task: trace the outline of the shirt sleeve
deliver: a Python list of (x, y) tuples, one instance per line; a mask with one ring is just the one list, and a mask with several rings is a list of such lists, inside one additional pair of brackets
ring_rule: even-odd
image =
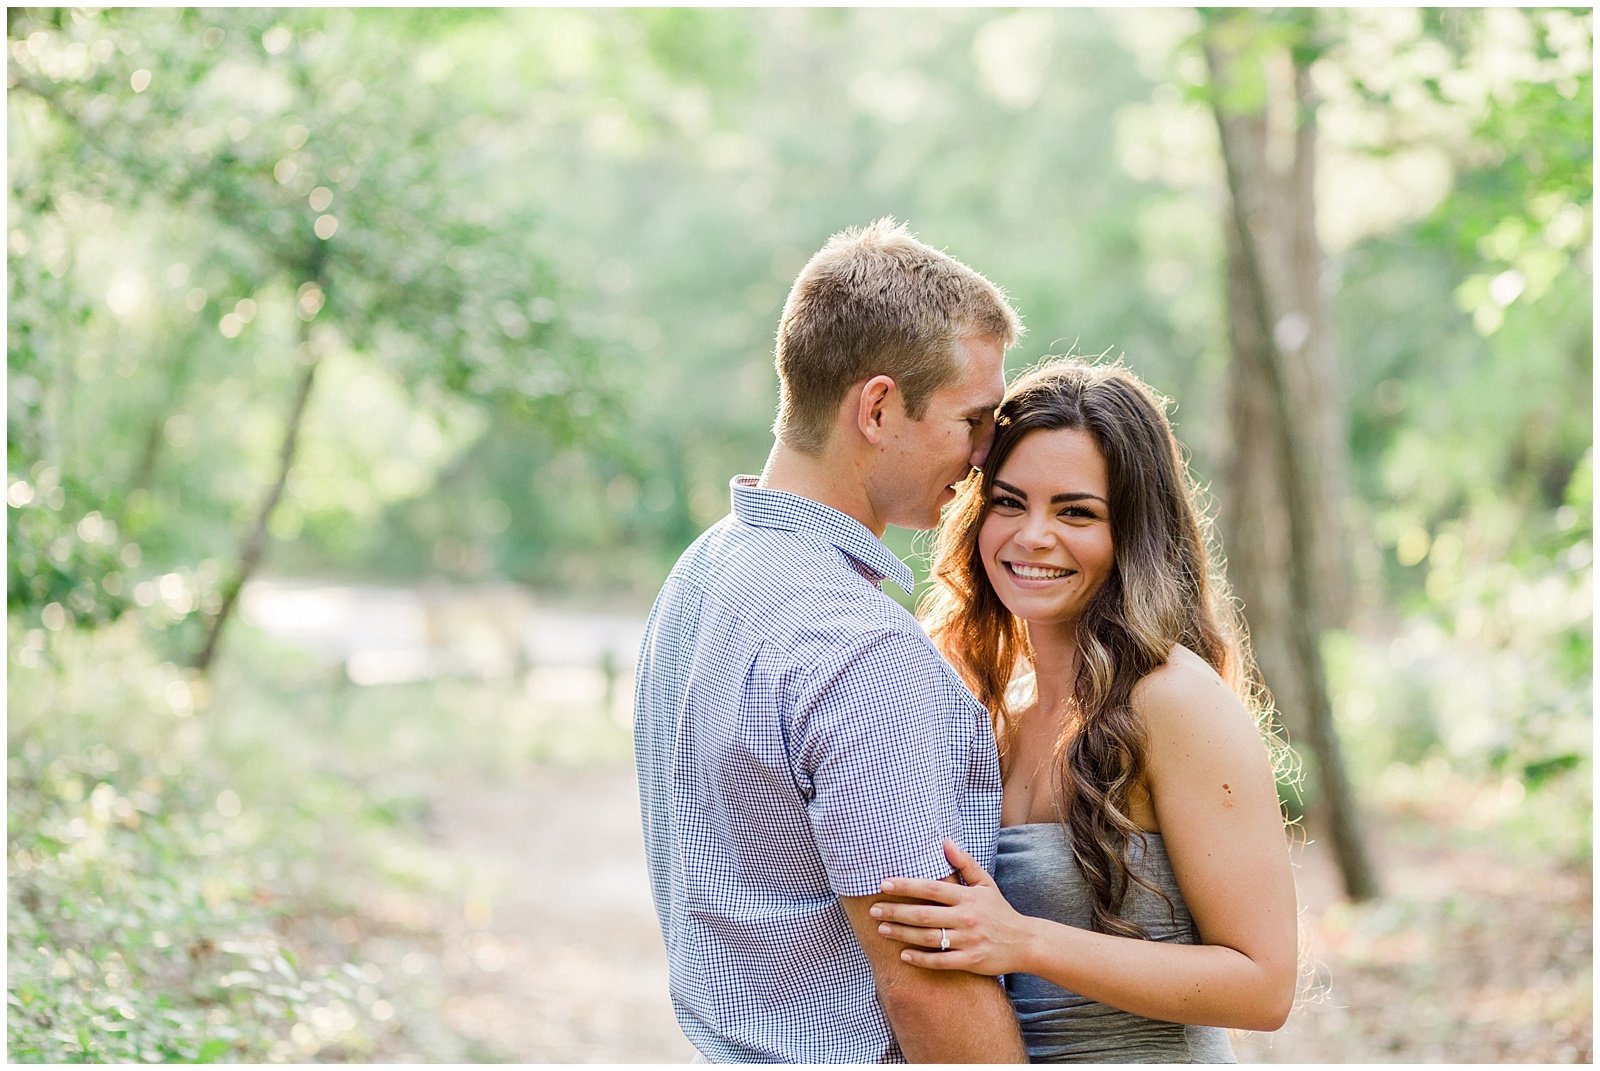
[(952, 871), (941, 847), (946, 837), (962, 840), (961, 800), (967, 784), (979, 719), (987, 716), (923, 637), (887, 629), (859, 637), (808, 675), (797, 697), (793, 755), (796, 780), (809, 795), (807, 815), (833, 892), (840, 897), (874, 895), (884, 877), (943, 878)]

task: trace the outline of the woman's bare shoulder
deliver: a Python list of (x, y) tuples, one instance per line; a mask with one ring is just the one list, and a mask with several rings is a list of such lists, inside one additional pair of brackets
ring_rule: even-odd
[(1133, 690), (1135, 703), (1166, 703), (1180, 701), (1197, 690), (1203, 693), (1218, 689), (1230, 695), (1232, 691), (1215, 669), (1200, 656), (1182, 644), (1173, 647), (1167, 661), (1142, 678)]
[(1132, 696), (1134, 707), (1154, 737), (1173, 731), (1186, 732), (1204, 728), (1219, 729), (1247, 729), (1254, 736), (1254, 722), (1238, 697), (1213, 667), (1197, 654), (1183, 645), (1175, 645), (1167, 662), (1144, 677), (1135, 688)]

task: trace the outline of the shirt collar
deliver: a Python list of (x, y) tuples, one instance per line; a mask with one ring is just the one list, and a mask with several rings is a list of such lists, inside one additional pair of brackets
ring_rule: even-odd
[(813, 534), (822, 537), (878, 578), (892, 580), (909, 595), (913, 594), (914, 580), (912, 571), (860, 522), (844, 513), (799, 495), (757, 486), (757, 476), (740, 475), (730, 481), (733, 513), (742, 521), (754, 526)]

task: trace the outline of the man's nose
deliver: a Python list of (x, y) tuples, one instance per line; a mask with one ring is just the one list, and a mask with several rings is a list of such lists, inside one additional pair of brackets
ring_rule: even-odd
[(986, 422), (976, 437), (976, 442), (969, 460), (972, 468), (981, 468), (989, 453), (995, 437), (995, 428), (993, 424)]

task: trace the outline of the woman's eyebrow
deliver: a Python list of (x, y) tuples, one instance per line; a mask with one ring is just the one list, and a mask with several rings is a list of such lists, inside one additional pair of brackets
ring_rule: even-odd
[[(1091, 499), (1106, 504), (1105, 499), (1098, 495), (1085, 492), (1064, 492), (1051, 496), (1050, 504), (1057, 504)], [(992, 485), (1020, 499), (1026, 500), (1028, 496), (1023, 490), (996, 478)]]
[(993, 480), (993, 486), (1021, 499), (1025, 499), (1029, 496), (1019, 488), (998, 479)]

